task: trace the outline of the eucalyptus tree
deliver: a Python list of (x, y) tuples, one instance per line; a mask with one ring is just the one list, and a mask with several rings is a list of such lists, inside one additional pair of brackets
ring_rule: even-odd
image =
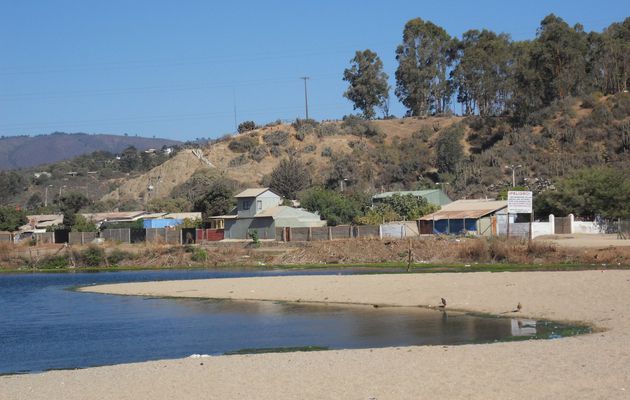
[(436, 25), (431, 22), (417, 18), (406, 22), (403, 33), (403, 43), (396, 48), (396, 58), (399, 63), (396, 73), (396, 88), (395, 93), (399, 99), (408, 109), (408, 114), (416, 116), (424, 116), (433, 113), (441, 114), (445, 112), (450, 102), (452, 91), (451, 83), (448, 78), (449, 69), (454, 59), (454, 43), (451, 37), (443, 28)]
[(451, 74), (454, 86), (457, 90), (457, 99), (464, 107), (464, 113), (468, 115), (473, 114), (476, 109), (481, 116), (496, 115), (504, 111), (512, 90), (511, 84), (513, 61), (513, 56), (509, 36), (505, 34), (498, 34), (484, 29), (483, 31), (471, 30), (465, 32), (457, 47), (458, 62)]
[(597, 89), (606, 94), (612, 94), (621, 92), (628, 89), (630, 82), (630, 16), (620, 23), (613, 23), (601, 33), (591, 32), (588, 37), (589, 48), (588, 55), (588, 59), (589, 63), (588, 68), (593, 81)]
[(366, 119), (372, 119), (375, 115), (374, 107), (381, 108), (386, 117), (388, 113), (388, 101), (390, 88), (388, 82), (388, 76), (383, 70), (383, 63), (376, 53), (368, 49), (362, 51), (356, 51), (354, 58), (351, 61), (351, 67), (344, 70), (343, 79), (349, 83), (348, 89), (344, 92), (344, 96), (354, 103), (354, 109), (360, 109)]

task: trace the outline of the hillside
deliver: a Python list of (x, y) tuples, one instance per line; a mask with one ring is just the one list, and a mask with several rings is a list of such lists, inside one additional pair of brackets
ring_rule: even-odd
[[(445, 117), (409, 118), (367, 121), (354, 117), (339, 121), (318, 122), (298, 120), (292, 124), (272, 124), (241, 134), (223, 137), (202, 148), (180, 150), (169, 156), (140, 153), (135, 156), (141, 160), (136, 169), (126, 170), (112, 155), (95, 153), (68, 161), (22, 172), (26, 186), (7, 199), (7, 203), (27, 207), (36, 194), (40, 205), (45, 196), (45, 189), (48, 185), (54, 193), (75, 191), (86, 192), (96, 209), (125, 209), (146, 207), (151, 200), (175, 199), (174, 208), (190, 208), (213, 180), (224, 180), (234, 191), (247, 187), (269, 185), (271, 172), (286, 157), (295, 157), (305, 165), (311, 176), (311, 184), (339, 190), (342, 181), (349, 192), (370, 195), (381, 191), (435, 187), (438, 182), (452, 198), (493, 197), (513, 183), (510, 165), (515, 166), (515, 183), (538, 193), (552, 187), (555, 181), (581, 167), (606, 166), (630, 171), (630, 94), (623, 93), (615, 96), (582, 99), (570, 98), (538, 111), (526, 126), (516, 126), (506, 117)], [(53, 178), (43, 181), (31, 177), (39, 170), (51, 171)], [(79, 171), (78, 176), (69, 176), (68, 171)]]
[(64, 133), (54, 133), (48, 135), (4, 137), (0, 139), (0, 170), (24, 168), (53, 163), (96, 151), (107, 151), (113, 153), (118, 153), (130, 146), (134, 146), (139, 150), (145, 150), (151, 148), (160, 149), (165, 145), (169, 146), (182, 143), (174, 140), (112, 135), (91, 135), (83, 133), (68, 134)]

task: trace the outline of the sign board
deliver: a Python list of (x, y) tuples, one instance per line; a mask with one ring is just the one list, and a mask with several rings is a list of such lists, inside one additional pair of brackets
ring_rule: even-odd
[(533, 196), (531, 191), (508, 191), (508, 208), (507, 212), (511, 214), (521, 213), (525, 213), (532, 214), (532, 200)]

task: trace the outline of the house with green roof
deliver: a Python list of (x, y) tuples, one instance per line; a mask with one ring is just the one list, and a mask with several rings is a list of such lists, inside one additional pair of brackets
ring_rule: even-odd
[(375, 195), (372, 198), (372, 204), (375, 205), (382, 201), (395, 195), (412, 195), (416, 197), (421, 197), (426, 199), (429, 204), (432, 204), (440, 207), (448, 204), (453, 201), (440, 189), (429, 189), (427, 190), (405, 191), (400, 191), (386, 192)]

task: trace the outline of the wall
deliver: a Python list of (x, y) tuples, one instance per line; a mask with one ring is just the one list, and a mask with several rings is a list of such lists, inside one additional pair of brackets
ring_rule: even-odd
[(98, 232), (70, 232), (69, 235), (68, 244), (73, 245), (87, 244), (92, 242), (98, 236)]
[(261, 218), (249, 218), (227, 219), (225, 221), (225, 239), (249, 239), (248, 233), (254, 230), (256, 230), (260, 239), (275, 239), (275, 227), (273, 218), (269, 217), (265, 217)]
[(418, 236), (418, 232), (417, 223), (409, 221), (397, 222), (383, 224), (380, 226), (381, 232), (381, 237), (386, 238), (401, 238)]
[(123, 228), (119, 229), (106, 229), (100, 232), (100, 237), (108, 241), (120, 242), (125, 243), (131, 243), (131, 230), (128, 228)]

